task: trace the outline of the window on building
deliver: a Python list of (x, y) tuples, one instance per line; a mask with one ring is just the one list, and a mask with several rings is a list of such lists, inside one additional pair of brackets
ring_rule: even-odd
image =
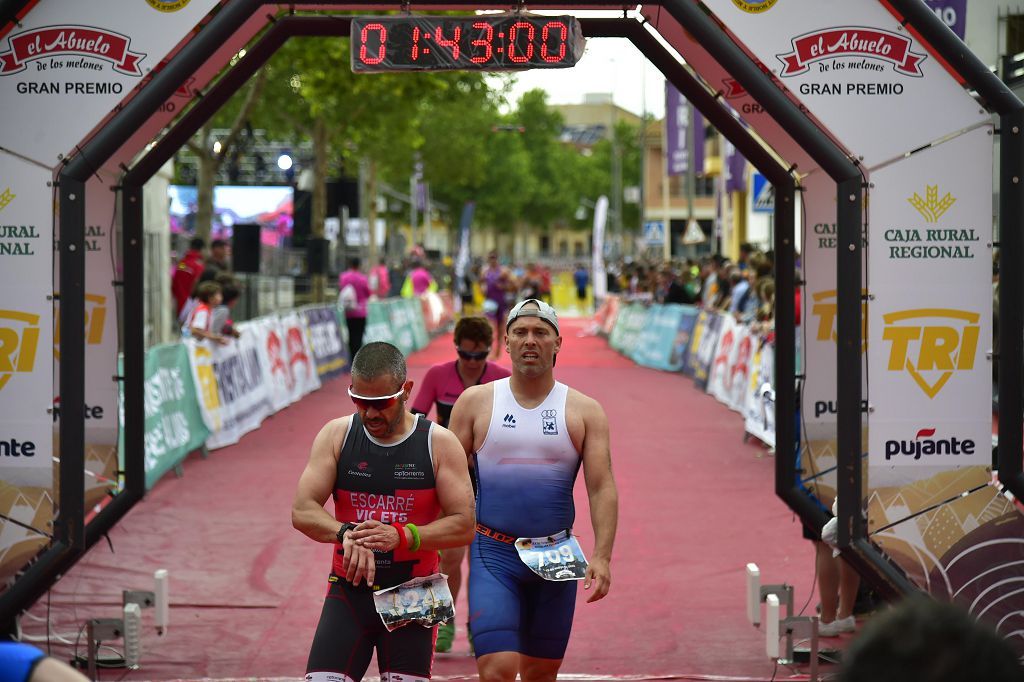
[(1004, 17), (1006, 24), (1006, 54), (1010, 56), (1024, 52), (1024, 14), (1018, 15), (1011, 15)]
[(540, 255), (544, 256), (548, 256), (550, 253), (550, 240), (549, 236), (545, 235), (541, 235), (539, 242), (540, 251)]

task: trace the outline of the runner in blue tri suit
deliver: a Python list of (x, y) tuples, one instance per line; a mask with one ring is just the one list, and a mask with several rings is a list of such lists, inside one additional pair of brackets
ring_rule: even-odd
[(553, 366), (562, 341), (554, 308), (533, 298), (515, 305), (508, 316), (506, 344), (514, 369), (510, 378), (468, 388), (455, 404), (449, 425), (470, 455), (477, 488), (477, 534), (471, 546), (469, 589), (470, 625), (481, 679), (513, 681), (518, 673), (524, 681), (555, 680), (564, 655), (572, 626), (576, 592), (576, 582), (546, 580), (526, 565), (514, 546), (516, 538), (546, 538), (572, 529), (575, 518), (572, 488), (582, 465), (590, 502), (594, 541), (583, 587), (595, 590), (587, 602), (603, 599), (610, 587), (610, 561), (617, 521), (617, 493), (611, 469), (607, 418), (598, 402), (554, 380)]

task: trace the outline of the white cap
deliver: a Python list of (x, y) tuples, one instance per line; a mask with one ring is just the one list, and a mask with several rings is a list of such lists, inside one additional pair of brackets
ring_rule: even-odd
[[(509, 313), (506, 325), (506, 331), (509, 329), (514, 320), (520, 317), (538, 317), (551, 325), (555, 329), (556, 334), (560, 334), (557, 314), (553, 307), (546, 303), (537, 299), (532, 298), (523, 300), (514, 306)], [(536, 304), (536, 308), (526, 308), (525, 306), (531, 303)]]

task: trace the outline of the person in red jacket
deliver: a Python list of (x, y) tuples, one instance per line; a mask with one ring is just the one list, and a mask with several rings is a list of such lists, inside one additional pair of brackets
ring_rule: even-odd
[(202, 253), (206, 242), (198, 236), (190, 240), (189, 249), (179, 262), (172, 278), (171, 290), (176, 304), (175, 314), (180, 320), (181, 312), (193, 291), (205, 267)]

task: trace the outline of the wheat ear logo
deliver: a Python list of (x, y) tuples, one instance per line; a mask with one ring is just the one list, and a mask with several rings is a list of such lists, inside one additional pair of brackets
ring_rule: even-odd
[(948, 191), (940, 200), (938, 189), (938, 185), (926, 186), (925, 197), (923, 198), (916, 192), (907, 200), (924, 218), (929, 223), (936, 223), (943, 214), (957, 201)]
[(0, 210), (4, 209), (17, 197), (8, 186), (0, 194)]

